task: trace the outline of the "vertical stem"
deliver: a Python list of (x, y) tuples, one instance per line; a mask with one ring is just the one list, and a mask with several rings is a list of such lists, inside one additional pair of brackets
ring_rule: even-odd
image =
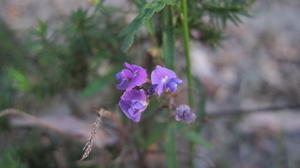
[[(192, 109), (193, 106), (193, 97), (192, 82), (191, 63), (190, 55), (189, 40), (189, 29), (188, 22), (189, 18), (188, 17), (187, 0), (181, 0), (181, 5), (182, 21), (183, 35), (184, 35), (183, 39), (184, 49), (186, 64), (186, 72), (188, 84), (188, 96), (189, 104)], [(194, 154), (194, 145), (195, 144), (191, 143), (189, 145), (189, 150), (190, 156), (187, 157), (189, 157), (188, 164), (190, 168), (193, 168), (194, 166), (193, 158)]]
[(174, 32), (174, 28), (172, 18), (172, 10), (171, 6), (168, 6), (164, 9), (163, 14), (163, 32), (162, 39), (163, 43), (162, 48), (162, 52), (165, 64), (166, 64), (167, 68), (172, 69), (174, 69), (175, 51), (175, 47)]
[(193, 99), (192, 82), (191, 64), (190, 54), (189, 41), (189, 34), (188, 17), (187, 4), (187, 0), (181, 0), (181, 5), (182, 21), (183, 35), (184, 35), (183, 39), (184, 49), (186, 64), (186, 72), (188, 84), (188, 96), (189, 104), (192, 108), (193, 106)]

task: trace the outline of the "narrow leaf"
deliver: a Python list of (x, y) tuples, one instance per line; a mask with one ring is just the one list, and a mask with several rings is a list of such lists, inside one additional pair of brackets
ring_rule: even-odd
[(134, 40), (135, 35), (137, 32), (141, 27), (143, 25), (149, 21), (155, 13), (160, 11), (164, 8), (166, 4), (164, 0), (155, 0), (145, 5), (140, 11), (137, 17), (119, 34), (122, 36), (126, 36), (124, 41), (123, 42), (122, 46), (122, 50), (125, 51), (129, 49), (132, 44)]
[(200, 123), (203, 122), (204, 119), (206, 115), (205, 106), (206, 98), (205, 94), (205, 90), (200, 81), (196, 78), (194, 78), (195, 87), (196, 87), (199, 93), (199, 95), (200, 99), (199, 97), (198, 107), (199, 105), (198, 109), (197, 116)]
[(173, 124), (171, 124), (168, 129), (167, 131), (166, 146), (166, 152), (167, 164), (168, 168), (175, 168), (177, 167), (176, 160), (176, 147), (175, 132), (174, 128), (175, 128)]
[(209, 143), (194, 131), (187, 131), (183, 133), (189, 140), (196, 144), (203, 146), (203, 147), (211, 149), (212, 147), (213, 146)]

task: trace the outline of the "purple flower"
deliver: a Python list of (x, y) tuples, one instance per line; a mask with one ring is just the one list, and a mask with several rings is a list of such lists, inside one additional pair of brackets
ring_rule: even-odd
[(121, 82), (117, 85), (117, 89), (123, 90), (132, 89), (137, 86), (140, 86), (144, 84), (147, 80), (147, 74), (145, 69), (140, 66), (136, 65), (129, 64), (125, 62), (124, 65), (125, 69), (124, 69), (116, 74), (116, 77), (119, 82)]
[(159, 85), (155, 84), (153, 86), (152, 84), (148, 90), (148, 95), (154, 95), (157, 87)]
[(178, 121), (181, 121), (185, 123), (189, 124), (193, 122), (194, 122), (197, 117), (195, 113), (192, 112), (189, 106), (185, 105), (179, 105), (176, 109), (175, 119)]
[(119, 105), (121, 109), (127, 117), (135, 122), (139, 122), (141, 117), (142, 112), (145, 110), (148, 104), (147, 101), (147, 97), (146, 93), (143, 89), (137, 90), (133, 89), (131, 90), (126, 90), (121, 97), (121, 100), (119, 101)]
[(152, 86), (156, 86), (154, 88), (156, 93), (159, 95), (161, 95), (164, 91), (168, 91), (172, 92), (176, 91), (177, 87), (177, 85), (182, 83), (182, 80), (178, 78), (177, 77), (175, 72), (169, 69), (157, 65), (155, 70), (153, 70), (151, 74), (151, 78)]

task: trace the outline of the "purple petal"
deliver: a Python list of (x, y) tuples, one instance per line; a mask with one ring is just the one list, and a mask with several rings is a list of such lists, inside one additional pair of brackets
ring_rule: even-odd
[(121, 100), (119, 101), (119, 105), (121, 109), (123, 112), (127, 117), (135, 122), (139, 122), (141, 117), (142, 112), (144, 112), (147, 107), (147, 97), (146, 93), (143, 89), (139, 90), (131, 89), (133, 90), (126, 90), (121, 97)]
[(181, 79), (177, 78), (172, 78), (170, 81), (174, 82), (178, 84), (181, 84), (183, 81)]
[(148, 91), (148, 94), (151, 95), (155, 94), (157, 89), (157, 86), (159, 85), (155, 84), (153, 85), (151, 85)]
[(178, 79), (175, 72), (169, 69), (162, 67), (158, 65), (155, 70), (152, 71), (151, 75), (151, 79), (152, 85), (157, 85), (156, 92), (159, 96), (160, 95), (165, 91), (172, 91), (172, 92), (176, 90), (179, 83), (182, 83), (182, 80)]
[(126, 100), (122, 100), (122, 98), (119, 102), (119, 105), (123, 112), (125, 112), (126, 116), (127, 114), (126, 113), (130, 107), (131, 106), (131, 102)]
[(132, 108), (131, 107), (131, 103), (130, 101), (120, 100), (119, 105), (124, 114), (130, 119), (136, 122), (138, 122), (139, 121), (141, 116), (141, 112), (134, 112)]
[(134, 71), (133, 77), (129, 86), (129, 89), (134, 88), (136, 86), (140, 86), (147, 82), (147, 73), (145, 69), (141, 67), (136, 67), (135, 66)]
[[(122, 90), (133, 89), (134, 87), (143, 85), (146, 81), (147, 83), (147, 73), (145, 69), (137, 65), (132, 65), (125, 62), (124, 65), (125, 69), (123, 69), (120, 73), (119, 71), (116, 75), (117, 80), (120, 82), (117, 86), (118, 89)], [(125, 81), (127, 82), (124, 82)]]
[(119, 72), (116, 74), (116, 78), (120, 83), (122, 81), (121, 74), (121, 72)]
[(127, 89), (129, 84), (127, 80), (122, 80), (121, 83), (117, 84), (117, 89), (122, 90), (126, 90)]
[(123, 69), (121, 72), (121, 78), (124, 79), (129, 79), (133, 77), (133, 75), (131, 71), (127, 69)]
[(156, 92), (157, 90), (157, 93), (159, 96), (163, 93), (164, 89), (164, 84), (158, 84), (157, 88)]
[(144, 105), (143, 104), (139, 102), (136, 102), (132, 104), (132, 108), (138, 110), (145, 108), (144, 107)]
[(124, 64), (125, 69), (126, 68), (132, 70), (132, 65), (126, 62)]
[(162, 67), (158, 65), (157, 65), (155, 70), (153, 72), (152, 70), (151, 76), (151, 80), (152, 84), (158, 84), (165, 80), (173, 78), (176, 78), (176, 73), (173, 71), (166, 68)]
[(177, 83), (173, 82), (168, 82), (166, 88), (167, 86), (167, 90), (172, 92), (176, 91), (177, 87)]
[(176, 91), (178, 84), (182, 83), (182, 80), (177, 78), (173, 78), (171, 79), (170, 79), (166, 85), (166, 90), (169, 91), (173, 92)]
[(122, 100), (133, 100), (146, 101), (146, 97), (147, 99), (145, 91), (141, 89), (142, 90), (138, 90), (132, 89), (133, 90), (129, 90), (125, 91), (121, 97)]

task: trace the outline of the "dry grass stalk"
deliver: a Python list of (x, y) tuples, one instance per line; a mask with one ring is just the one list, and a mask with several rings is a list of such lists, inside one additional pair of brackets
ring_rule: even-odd
[(102, 117), (106, 116), (110, 116), (110, 112), (103, 109), (98, 109), (98, 115), (96, 120), (93, 124), (92, 122), (92, 128), (89, 139), (88, 140), (83, 149), (84, 153), (81, 158), (80, 160), (83, 160), (87, 158), (90, 154), (92, 150), (93, 145), (93, 141), (96, 135), (97, 129), (100, 125), (102, 118)]

